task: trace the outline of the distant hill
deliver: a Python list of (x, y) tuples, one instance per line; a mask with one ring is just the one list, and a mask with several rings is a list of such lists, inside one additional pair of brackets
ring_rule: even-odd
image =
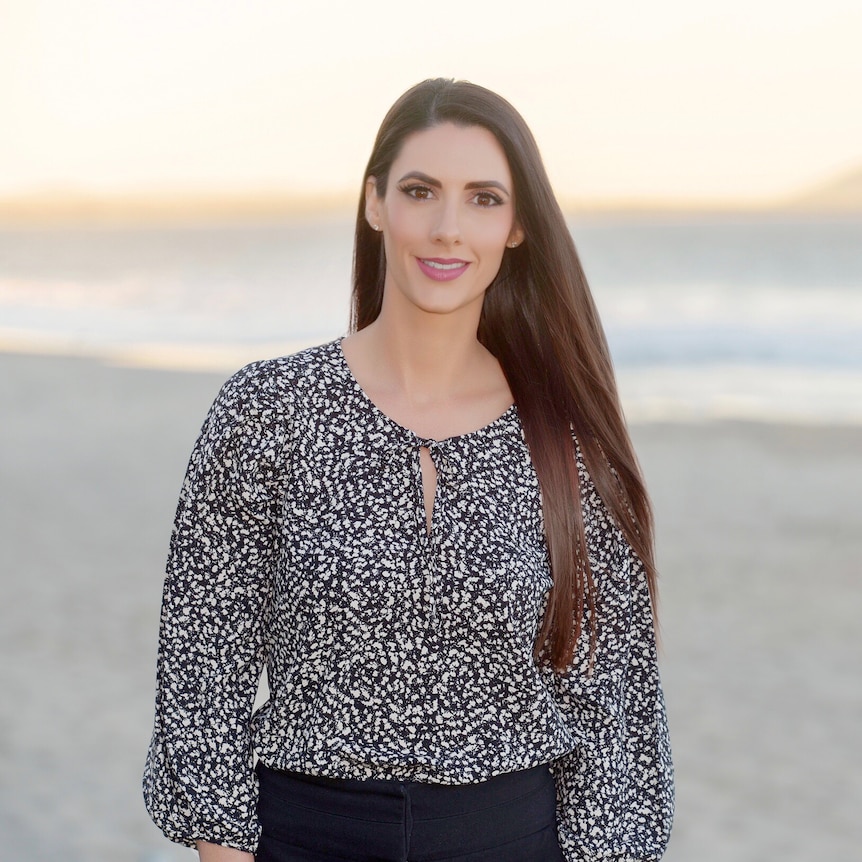
[(780, 209), (798, 212), (837, 213), (862, 213), (862, 165), (825, 183), (788, 200)]

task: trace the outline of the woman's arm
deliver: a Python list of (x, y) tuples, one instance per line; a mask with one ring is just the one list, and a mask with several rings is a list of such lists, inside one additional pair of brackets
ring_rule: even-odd
[(663, 696), (658, 671), (650, 597), (642, 564), (622, 542), (627, 560), (618, 573), (627, 584), (618, 581), (606, 606), (615, 606), (605, 621), (604, 639), (600, 633), (594, 674), (590, 677), (578, 671), (557, 680), (558, 697), (580, 741), (575, 750), (554, 763), (558, 802), (558, 833), (565, 858), (571, 862), (657, 862), (662, 856), (670, 834), (674, 807), (673, 774)]
[(198, 841), (196, 845), (199, 855), (200, 862), (254, 862), (254, 856), (249, 853), (231, 848), (203, 841)]
[(250, 726), (253, 703), (265, 657), (265, 635), (279, 530), (278, 509), (285, 427), (284, 410), (272, 395), (266, 366), (250, 366), (230, 379), (218, 395), (191, 456), (176, 515), (167, 569), (162, 607), (154, 730), (144, 777), (144, 797), (152, 819), (170, 839), (194, 848), (199, 840), (240, 849), (248, 859), (257, 845), (260, 829), (256, 814), (257, 789)]

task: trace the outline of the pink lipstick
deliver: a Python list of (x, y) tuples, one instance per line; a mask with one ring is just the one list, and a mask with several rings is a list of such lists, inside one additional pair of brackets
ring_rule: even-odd
[(467, 261), (459, 259), (427, 258), (417, 258), (418, 265), (424, 274), (430, 278), (437, 281), (449, 281), (457, 278), (466, 271), (469, 265)]

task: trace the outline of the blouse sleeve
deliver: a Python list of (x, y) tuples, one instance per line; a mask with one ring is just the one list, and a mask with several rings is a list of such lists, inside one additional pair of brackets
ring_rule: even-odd
[(170, 544), (160, 622), (155, 721), (142, 784), (147, 811), (169, 839), (191, 846), (200, 839), (254, 853), (260, 835), (256, 815), (256, 790), (249, 722), (265, 656), (264, 639), (279, 521), (278, 466), (283, 453), (283, 425), (267, 405), (265, 376), (260, 364), (245, 368), (225, 384), (211, 408), (192, 453), (181, 492)]
[(552, 766), (557, 786), (559, 841), (567, 862), (650, 862), (661, 859), (670, 835), (674, 805), (673, 773), (664, 700), (658, 670), (651, 602), (644, 568), (617, 527), (605, 520), (592, 538), (592, 546), (598, 549), (591, 562), (598, 585), (598, 640), (590, 674), (588, 644), (583, 644), (568, 675), (554, 677), (557, 699), (571, 729), (576, 747)]

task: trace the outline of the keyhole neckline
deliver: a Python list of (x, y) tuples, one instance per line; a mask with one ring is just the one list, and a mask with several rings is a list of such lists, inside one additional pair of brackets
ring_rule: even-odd
[(415, 445), (429, 449), (433, 446), (438, 447), (442, 444), (483, 436), (495, 430), (498, 426), (503, 425), (512, 418), (517, 416), (517, 406), (514, 402), (501, 414), (481, 427), (458, 434), (439, 439), (425, 437), (399, 423), (383, 411), (371, 398), (359, 383), (350, 367), (343, 350), (342, 342), (345, 336), (341, 336), (334, 342), (336, 349), (336, 355), (343, 370), (358, 395), (371, 411), (401, 434), (409, 437)]

